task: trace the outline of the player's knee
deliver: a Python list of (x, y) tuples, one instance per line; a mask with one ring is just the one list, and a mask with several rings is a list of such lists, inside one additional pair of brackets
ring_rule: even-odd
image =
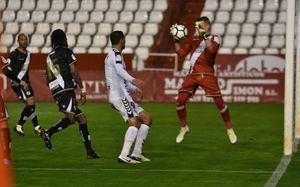
[(72, 114), (66, 114), (66, 118), (70, 119), (69, 120), (69, 123), (72, 124), (74, 124), (76, 120), (74, 115)]
[(127, 121), (128, 125), (131, 126), (135, 126), (135, 127), (139, 128), (140, 123), (137, 117), (131, 117), (133, 118), (129, 118)]
[(186, 103), (187, 99), (186, 96), (185, 98), (183, 94), (179, 94), (178, 99), (177, 97), (176, 105), (179, 106), (184, 106)]
[(139, 118), (142, 123), (147, 125), (150, 126), (152, 125), (152, 119), (151, 115), (147, 112), (144, 111), (139, 117)]
[(214, 98), (214, 102), (218, 108), (218, 109), (222, 110), (220, 109), (224, 108), (225, 104), (223, 98), (221, 97), (214, 97), (213, 100)]
[(87, 124), (87, 120), (86, 116), (82, 113), (76, 116), (76, 120), (77, 120), (79, 124)]

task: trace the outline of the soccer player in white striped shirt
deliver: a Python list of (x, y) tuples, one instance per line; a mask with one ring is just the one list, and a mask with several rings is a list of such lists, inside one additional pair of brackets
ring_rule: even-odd
[[(152, 123), (152, 119), (149, 113), (147, 112), (134, 101), (130, 95), (130, 92), (134, 92), (142, 95), (142, 89), (145, 83), (141, 80), (135, 78), (128, 74), (122, 54), (122, 51), (125, 47), (125, 37), (122, 31), (113, 31), (110, 35), (110, 39), (112, 44), (112, 48), (109, 52), (105, 60), (105, 75), (108, 91), (108, 100), (116, 111), (122, 116), (124, 120), (129, 126), (125, 135), (123, 147), (121, 153), (118, 158), (119, 162), (134, 164), (142, 162), (150, 161), (150, 159), (146, 157), (142, 153), (142, 147), (147, 137), (148, 132), (150, 127)], [(135, 145), (132, 153), (130, 157), (129, 155), (130, 149), (135, 141)]]

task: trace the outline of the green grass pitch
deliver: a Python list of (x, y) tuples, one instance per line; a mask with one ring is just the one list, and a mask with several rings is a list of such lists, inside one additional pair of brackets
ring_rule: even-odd
[[(144, 163), (137, 165), (127, 165), (118, 163), (117, 159), (122, 146), (124, 134), (127, 127), (120, 116), (106, 103), (88, 103), (81, 107), (87, 117), (92, 140), (94, 147), (102, 158), (98, 160), (87, 160), (77, 125), (73, 125), (52, 137), (53, 149), (48, 151), (39, 137), (34, 134), (31, 122), (27, 121), (24, 128), (26, 133), (24, 137), (15, 136), (12, 130), (23, 107), (21, 103), (7, 103), (10, 115), (9, 123), (12, 134), (15, 183), (17, 187), (25, 186), (32, 187), (54, 187), (127, 186), (169, 186), (219, 186), (242, 187), (251, 186), (255, 187), (264, 185), (281, 159), (283, 138), (283, 104), (229, 104), (233, 125), (238, 136), (238, 144), (230, 145), (224, 126), (215, 106), (211, 104), (188, 104), (188, 123), (191, 131), (181, 144), (175, 144), (175, 138), (179, 129), (174, 104), (164, 104), (142, 103), (143, 108), (151, 113), (154, 122), (143, 151), (153, 160), (149, 163)], [(58, 110), (54, 103), (36, 103), (38, 118), (43, 127), (48, 128), (64, 116)], [(299, 174), (300, 168), (300, 156), (298, 152), (294, 157), (287, 171), (278, 186), (296, 186), (300, 184)]]

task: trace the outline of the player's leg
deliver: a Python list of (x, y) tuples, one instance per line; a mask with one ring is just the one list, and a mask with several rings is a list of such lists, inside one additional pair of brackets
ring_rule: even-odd
[(35, 133), (40, 134), (41, 130), (41, 126), (39, 124), (37, 114), (35, 108), (35, 101), (34, 94), (33, 90), (31, 86), (30, 85), (26, 91), (22, 89), (25, 94), (26, 98), (25, 102), (27, 106), (28, 110), (28, 115), (27, 117), (31, 119), (32, 123), (33, 124)]
[(61, 131), (71, 125), (75, 123), (75, 115), (74, 113), (70, 113), (66, 112), (65, 114), (65, 118), (62, 119), (55, 124), (47, 130), (41, 129), (40, 135), (43, 140), (44, 140), (45, 144), (45, 145), (48, 149), (52, 149), (51, 137), (55, 134)]
[(216, 105), (226, 126), (227, 132), (231, 143), (236, 143), (237, 141), (237, 137), (234, 132), (232, 127), (230, 115), (229, 110), (226, 104), (225, 104), (223, 99), (222, 96), (216, 96), (218, 97), (213, 97), (215, 105)]
[(118, 158), (119, 158), (119, 162), (126, 163), (133, 163), (131, 164), (141, 163), (138, 161), (136, 161), (130, 158), (129, 156), (129, 152), (136, 138), (138, 131), (139, 121), (137, 117), (132, 117), (127, 120), (127, 123), (129, 126), (125, 134), (124, 141), (121, 153)]
[(50, 138), (55, 134), (71, 125), (75, 123), (75, 110), (74, 105), (75, 107), (75, 102), (73, 98), (72, 93), (71, 93), (67, 91), (60, 93), (54, 97), (59, 107), (59, 110), (65, 114), (65, 118), (62, 119), (55, 124), (47, 130), (41, 130), (41, 136), (45, 142), (45, 146), (49, 149), (53, 148), (52, 147), (52, 146)]
[(41, 130), (41, 126), (39, 124), (37, 114), (35, 108), (35, 102), (34, 97), (31, 97), (26, 100), (27, 107), (29, 108), (28, 114), (28, 118), (30, 118), (34, 127), (34, 130), (36, 134), (40, 134)]
[(191, 95), (190, 93), (186, 92), (179, 92), (178, 97), (176, 103), (176, 105), (177, 115), (180, 121), (180, 125), (181, 127), (179, 133), (176, 138), (176, 142), (178, 143), (182, 142), (186, 133), (189, 132), (189, 127), (188, 129), (186, 117), (187, 116), (186, 111), (186, 104), (189, 99)]
[[(23, 130), (23, 126), (25, 123), (28, 117), (29, 111), (30, 110), (26, 103), (25, 104), (25, 106), (23, 110), (20, 115), (18, 122), (14, 128), (14, 130), (18, 135), (22, 136), (26, 135), (25, 134)], [(16, 85), (12, 85), (12, 88), (15, 93), (20, 101), (25, 102), (26, 99), (26, 97), (25, 93), (20, 87)]]
[(194, 94), (197, 89), (199, 85), (198, 80), (197, 82), (196, 76), (190, 75), (188, 75), (182, 84), (182, 86), (179, 90), (178, 99), (177, 97), (176, 105), (177, 115), (180, 121), (180, 127), (181, 127), (178, 134), (176, 138), (176, 142), (178, 143), (182, 142), (186, 133), (189, 132), (189, 129), (187, 125), (187, 120), (186, 104), (190, 97)]
[(142, 148), (145, 142), (150, 128), (152, 124), (152, 120), (151, 116), (147, 111), (143, 110), (140, 112), (138, 117), (141, 123), (140, 127), (138, 131), (133, 152), (131, 156), (134, 159), (139, 161), (148, 162), (151, 160), (145, 156), (142, 151)]
[(87, 154), (87, 158), (90, 159), (95, 159), (100, 158), (98, 154), (96, 153), (92, 147), (90, 136), (88, 128), (86, 116), (78, 109), (76, 113), (76, 120), (79, 124), (79, 131), (83, 141)]
[(127, 99), (128, 98), (124, 98), (119, 100), (113, 101), (111, 103), (114, 109), (121, 115), (124, 120), (128, 125), (129, 126), (125, 134), (124, 141), (121, 153), (118, 158), (119, 162), (132, 164), (141, 163), (138, 161), (132, 160), (129, 156), (129, 152), (136, 138), (140, 121), (137, 117), (138, 114), (134, 113), (132, 107)]
[(4, 120), (0, 122), (0, 142), (1, 146), (0, 147), (4, 150), (0, 150), (4, 153), (4, 163), (6, 164), (10, 164), (11, 162), (11, 140), (8, 125), (6, 120)]

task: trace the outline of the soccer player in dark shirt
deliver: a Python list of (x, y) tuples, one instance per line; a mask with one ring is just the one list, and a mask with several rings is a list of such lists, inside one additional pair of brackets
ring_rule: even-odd
[(48, 86), (51, 91), (52, 95), (58, 106), (60, 111), (64, 113), (66, 116), (46, 131), (42, 129), (41, 135), (45, 142), (46, 147), (50, 149), (52, 148), (52, 146), (50, 138), (56, 133), (64, 129), (70, 125), (75, 123), (76, 120), (79, 124), (79, 131), (86, 149), (88, 158), (91, 159), (100, 158), (97, 154), (93, 149), (91, 144), (90, 137), (87, 124), (87, 120), (83, 112), (78, 108), (78, 104), (76, 98), (75, 89), (79, 86), (81, 93), (81, 99), (85, 104), (86, 98), (86, 92), (84, 88), (79, 74), (76, 68), (76, 59), (74, 53), (68, 48), (67, 39), (64, 31), (58, 29), (53, 31), (51, 35), (51, 43), (53, 50), (48, 54), (46, 62), (46, 78)]
[(3, 56), (2, 59), (5, 65), (2, 68), (3, 72), (7, 77), (11, 79), (11, 85), (13, 90), (16, 94), (19, 100), (25, 103), (25, 107), (22, 112), (18, 122), (14, 128), (14, 131), (19, 135), (24, 136), (23, 126), (28, 118), (31, 118), (34, 128), (34, 130), (38, 135), (41, 131), (41, 127), (39, 124), (36, 111), (35, 110), (35, 104), (34, 93), (32, 88), (30, 84), (29, 73), (30, 53), (27, 49), (28, 43), (28, 38), (24, 33), (20, 33), (17, 38), (19, 45), (17, 48), (10, 53), (6, 60)]

